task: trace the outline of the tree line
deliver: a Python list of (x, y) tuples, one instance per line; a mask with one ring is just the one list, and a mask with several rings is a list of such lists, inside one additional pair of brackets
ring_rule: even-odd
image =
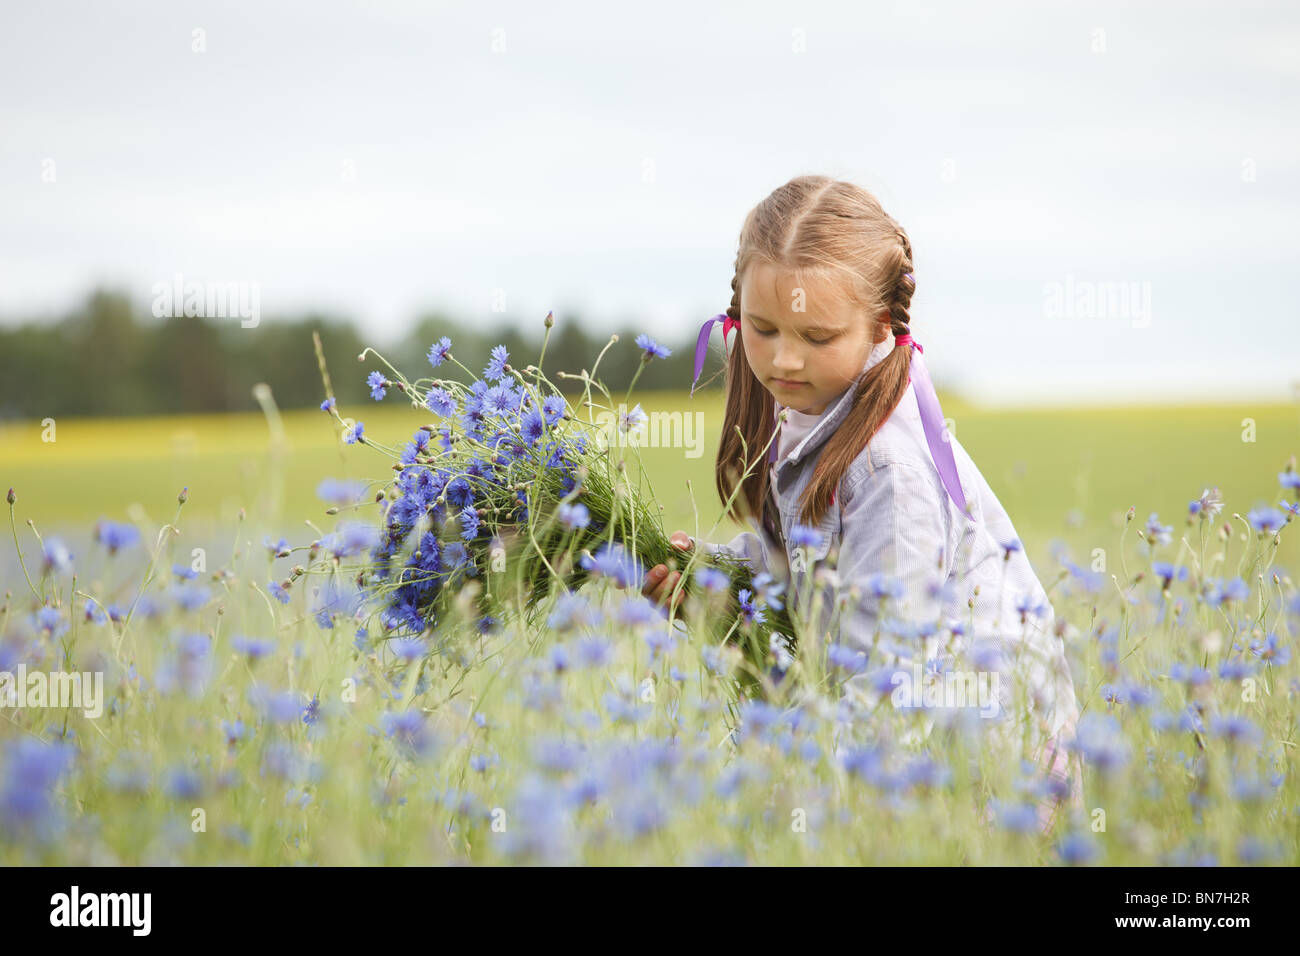
[[(545, 331), (542, 316), (524, 328), (436, 310), (417, 317), (403, 333), (384, 342), (363, 335), (348, 317), (320, 313), (267, 318), (246, 329), (237, 318), (156, 317), (118, 290), (98, 288), (69, 313), (55, 319), (0, 322), (0, 421), (63, 415), (108, 416), (257, 410), (252, 385), (266, 381), (281, 408), (318, 407), (325, 394), (311, 336), (319, 332), (337, 400), (354, 405), (371, 401), (365, 379), (370, 370), (388, 371), (371, 354), (360, 364), (356, 358), (368, 345), (377, 349), (409, 379), (434, 376), (464, 380), (465, 374), (449, 363), (433, 370), (426, 357), (431, 345), (445, 335), (453, 341), (453, 355), (478, 376), (495, 345), (504, 344), (517, 368), (538, 361)], [(613, 332), (620, 336), (601, 361), (597, 374), (617, 399), (640, 367), (643, 352), (633, 341), (643, 331), (673, 350), (670, 357), (649, 362), (637, 381), (636, 390), (690, 388), (695, 341), (666, 341), (651, 330), (622, 324), (593, 331), (578, 316), (558, 314), (542, 362), (545, 373), (569, 395), (581, 391), (574, 383), (556, 378), (557, 370), (577, 374), (591, 368)], [(713, 337), (713, 351), (699, 386), (720, 387), (720, 334)]]

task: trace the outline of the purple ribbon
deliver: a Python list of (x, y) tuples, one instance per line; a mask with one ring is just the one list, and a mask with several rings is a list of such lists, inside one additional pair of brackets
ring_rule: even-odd
[(895, 347), (913, 346), (909, 369), (928, 446), (942, 481), (950, 497), (963, 513), (969, 515), (950, 440), (945, 437), (946, 431), (939, 401), (927, 369), (921, 356), (923, 349), (909, 334), (895, 337)]
[(691, 388), (690, 394), (693, 398), (694, 389), (702, 372), (704, 362), (706, 357), (709, 337), (714, 324), (721, 321), (723, 326), (724, 349), (726, 343), (727, 335), (732, 328), (739, 328), (740, 321), (731, 319), (725, 312), (717, 315), (707, 320), (703, 323), (698, 336), (694, 362), (694, 377)]
[[(947, 439), (941, 407), (930, 376), (922, 358), (923, 347), (908, 334), (895, 337), (895, 347), (913, 347), (909, 362), (909, 374), (913, 383), (927, 443), (943, 484), (949, 496), (963, 513), (969, 516), (968, 507), (960, 481), (951, 442)], [(741, 322), (729, 318), (726, 313), (720, 313), (703, 323), (697, 339), (691, 396), (701, 374), (707, 351), (709, 335), (715, 322), (723, 322), (725, 348), (727, 333), (733, 328), (739, 328)], [(776, 462), (778, 441), (774, 439), (769, 450), (769, 462)]]

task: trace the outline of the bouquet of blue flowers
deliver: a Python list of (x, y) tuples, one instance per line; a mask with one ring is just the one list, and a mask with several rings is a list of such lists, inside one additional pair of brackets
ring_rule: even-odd
[[(376, 401), (395, 390), (438, 421), (421, 425), (403, 448), (389, 448), (367, 436), (362, 422), (339, 417), (323, 358), (318, 353), (328, 398), (321, 405), (344, 425), (344, 442), (368, 445), (392, 457), (394, 475), (376, 495), (382, 520), (378, 529), (361, 522), (342, 522), (334, 536), (356, 540), (331, 543), (333, 553), (369, 554), (357, 581), (364, 598), (375, 608), (386, 637), (427, 636), (430, 654), (450, 648), (458, 639), (441, 625), (464, 619), (467, 600), (481, 633), (490, 633), (512, 616), (535, 634), (543, 608), (592, 579), (606, 578), (617, 588), (641, 587), (645, 569), (661, 563), (677, 568), (683, 555), (671, 546), (657, 511), (628, 476), (628, 463), (604, 442), (592, 415), (594, 391), (613, 403), (595, 374), (601, 358), (619, 338), (613, 335), (590, 372), (557, 375), (582, 383), (581, 415), (541, 370), (553, 319), (549, 313), (539, 364), (514, 368), (504, 345), (496, 345), (480, 377), (456, 360), (448, 336), (433, 345), (426, 356), (433, 370), (456, 366), (470, 378), (468, 384), (450, 377), (409, 380), (371, 348), (361, 352), (360, 361), (372, 353), (388, 370), (370, 372), (367, 382)], [(714, 651), (726, 643), (741, 648), (736, 687), (740, 694), (754, 695), (781, 651), (795, 646), (795, 628), (780, 598), (783, 587), (766, 574), (752, 576), (748, 564), (724, 551), (716, 555), (690, 554), (683, 577), (686, 594), (708, 611), (699, 615)], [(644, 359), (627, 390), (629, 395), (645, 364), (668, 351), (645, 336), (637, 337)]]

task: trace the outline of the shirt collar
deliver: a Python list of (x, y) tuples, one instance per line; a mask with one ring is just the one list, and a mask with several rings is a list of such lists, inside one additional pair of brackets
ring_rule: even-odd
[[(786, 464), (796, 464), (804, 457), (817, 449), (829, 436), (848, 413), (852, 406), (852, 397), (863, 375), (890, 354), (895, 347), (893, 334), (887, 333), (884, 340), (873, 347), (862, 369), (849, 386), (828, 404), (817, 423), (798, 445), (784, 458), (777, 461), (775, 465), (778, 475), (782, 473)], [(782, 406), (774, 402), (774, 414), (779, 417)]]

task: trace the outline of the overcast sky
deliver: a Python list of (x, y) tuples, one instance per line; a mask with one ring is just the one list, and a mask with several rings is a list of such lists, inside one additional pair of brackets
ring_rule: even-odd
[[(790, 176), (815, 172), (853, 180), (875, 192), (912, 237), (918, 285), (912, 327), (938, 383), (998, 403), (1289, 396), (1300, 374), (1300, 7), (1293, 3), (676, 3), (175, 2), (5, 4), (0, 15), (0, 321), (60, 313), (100, 281), (126, 288), (146, 307), (156, 281), (259, 282), (264, 317), (315, 307), (351, 316), (381, 340), (395, 335), (424, 307), (447, 306), (478, 322), (524, 324), (579, 311), (592, 328), (636, 317), (665, 339), (686, 334), (728, 303), (738, 231), (746, 211)], [(1118, 315), (1084, 298), (1104, 282), (1135, 293)], [(504, 290), (506, 312), (493, 312), (494, 290)]]

